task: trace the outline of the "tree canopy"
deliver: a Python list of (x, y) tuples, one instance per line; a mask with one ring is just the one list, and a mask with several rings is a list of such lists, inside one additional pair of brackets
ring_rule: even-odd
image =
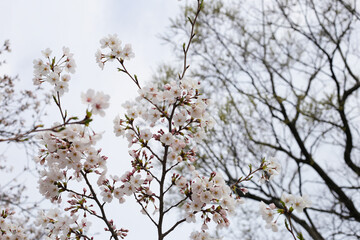
[[(212, 97), (217, 106), (216, 127), (202, 144), (202, 168), (205, 173), (219, 168), (226, 176), (228, 183), (233, 184), (242, 176), (247, 176), (247, 164), (258, 165), (263, 156), (276, 156), (281, 162), (283, 167), (281, 178), (261, 185), (255, 177), (251, 182), (247, 195), (239, 190), (242, 186), (237, 186), (237, 191), (240, 196), (267, 203), (274, 203), (281, 208), (280, 198), (283, 193), (309, 195), (313, 205), (301, 214), (294, 213), (291, 217), (295, 224), (296, 231), (302, 231), (307, 238), (320, 239), (358, 239), (360, 235), (360, 215), (359, 92), (360, 85), (358, 64), (360, 59), (358, 44), (360, 15), (357, 1), (331, 0), (320, 1), (308, 0), (235, 1), (213, 0), (206, 2), (203, 14), (199, 18), (196, 28), (197, 39), (194, 43), (194, 51), (191, 56), (194, 61), (192, 75), (207, 85), (203, 90)], [(178, 37), (189, 33), (184, 24), (187, 15), (195, 11), (190, 3), (184, 9), (182, 15), (172, 21), (172, 31), (163, 37), (173, 44)], [(256, 230), (249, 235), (256, 239)]]

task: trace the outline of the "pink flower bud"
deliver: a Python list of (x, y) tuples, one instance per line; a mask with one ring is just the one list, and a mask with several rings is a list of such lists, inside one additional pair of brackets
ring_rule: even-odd
[(272, 210), (276, 209), (276, 205), (274, 203), (270, 203), (272, 204), (269, 204), (269, 206)]

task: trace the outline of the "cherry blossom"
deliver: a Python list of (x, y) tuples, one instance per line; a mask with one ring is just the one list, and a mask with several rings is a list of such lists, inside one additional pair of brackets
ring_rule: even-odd
[(110, 96), (101, 92), (96, 92), (95, 94), (95, 91), (91, 89), (89, 89), (86, 93), (82, 93), (81, 98), (82, 98), (82, 102), (90, 105), (91, 107), (91, 112), (94, 114), (98, 114), (103, 117), (104, 115), (105, 117), (105, 111), (103, 110), (109, 107), (109, 102)]
[(307, 196), (302, 197), (300, 196), (295, 196), (291, 194), (283, 193), (281, 197), (281, 202), (282, 208), (278, 209), (274, 203), (267, 205), (261, 201), (259, 205), (259, 211), (263, 219), (267, 222), (266, 228), (270, 228), (274, 232), (278, 232), (277, 220), (280, 215), (285, 214), (288, 219), (290, 223), (290, 228), (286, 221), (286, 227), (288, 231), (293, 232), (292, 228), (291, 223), (289, 216), (293, 211), (294, 209), (298, 212), (302, 212), (304, 208), (312, 206)]
[(69, 73), (75, 73), (76, 65), (74, 58), (73, 60), (73, 55), (68, 48), (64, 47), (63, 50), (63, 54), (58, 61), (56, 57), (51, 57), (52, 51), (48, 48), (42, 51), (42, 53), (46, 59), (45, 63), (42, 59), (37, 59), (33, 61), (34, 67), (34, 76), (33, 81), (35, 85), (39, 85), (46, 81), (50, 83), (50, 84), (54, 86), (54, 90), (61, 96), (66, 92), (68, 92), (68, 83), (72, 77), (68, 74), (63, 73), (64, 70)]

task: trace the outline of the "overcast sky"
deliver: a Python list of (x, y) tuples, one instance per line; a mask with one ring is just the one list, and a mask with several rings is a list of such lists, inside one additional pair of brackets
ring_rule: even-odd
[[(127, 151), (127, 143), (119, 138), (115, 138), (112, 132), (112, 120), (118, 113), (122, 112), (121, 103), (136, 96), (136, 89), (133, 83), (125, 76), (117, 72), (115, 64), (108, 64), (102, 72), (95, 62), (94, 53), (99, 47), (99, 40), (109, 34), (117, 33), (123, 43), (131, 43), (136, 56), (128, 65), (128, 70), (137, 74), (141, 82), (148, 80), (161, 62), (171, 62), (175, 61), (172, 50), (167, 46), (157, 36), (165, 31), (170, 24), (170, 18), (178, 13), (181, 2), (174, 0), (97, 0), (0, 0), (0, 43), (9, 38), (11, 43), (12, 53), (6, 55), (7, 65), (0, 69), (13, 76), (19, 74), (21, 88), (32, 88), (33, 59), (41, 57), (41, 50), (50, 47), (55, 55), (60, 55), (63, 46), (67, 46), (74, 54), (77, 65), (76, 74), (72, 76), (69, 93), (64, 95), (63, 104), (70, 114), (82, 116), (85, 106), (80, 103), (80, 93), (92, 88), (103, 91), (111, 95), (111, 106), (105, 118), (96, 117), (93, 126), (95, 131), (106, 131), (99, 147), (103, 148), (103, 153), (109, 157), (110, 167), (119, 175), (130, 169), (130, 163)], [(155, 230), (147, 218), (139, 213), (140, 207), (129, 201), (121, 207), (119, 211), (113, 211), (116, 225), (130, 229), (128, 240), (133, 240), (145, 238), (149, 240), (156, 239)], [(180, 229), (168, 238), (173, 240), (186, 238), (191, 233), (189, 229)], [(13, 159), (16, 148), (7, 150), (8, 160), (21, 166), (23, 158), (18, 155)], [(50, 119), (59, 120), (52, 106), (48, 111), (50, 115)], [(142, 230), (144, 226), (148, 230)], [(99, 231), (104, 227), (100, 226)]]

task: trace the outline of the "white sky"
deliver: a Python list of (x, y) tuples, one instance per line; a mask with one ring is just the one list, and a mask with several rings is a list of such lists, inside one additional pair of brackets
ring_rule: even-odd
[[(106, 131), (102, 141), (98, 146), (103, 148), (103, 153), (108, 156), (111, 169), (120, 175), (131, 167), (127, 151), (127, 143), (119, 138), (115, 138), (112, 132), (112, 119), (122, 110), (121, 103), (136, 96), (136, 89), (134, 84), (124, 75), (117, 72), (115, 64), (108, 64), (102, 72), (95, 62), (94, 53), (99, 47), (99, 40), (108, 34), (117, 33), (123, 43), (131, 43), (136, 56), (127, 65), (129, 71), (137, 74), (141, 82), (149, 80), (153, 72), (161, 62), (176, 61), (172, 51), (168, 46), (164, 46), (162, 41), (157, 36), (165, 31), (170, 24), (169, 18), (175, 16), (179, 11), (180, 3), (176, 0), (85, 0), (0, 0), (0, 43), (7, 39), (11, 42), (12, 54), (6, 54), (7, 65), (2, 67), (0, 71), (4, 71), (11, 76), (19, 75), (21, 88), (32, 88), (33, 67), (32, 60), (41, 57), (41, 50), (48, 47), (52, 49), (54, 54), (60, 55), (63, 46), (67, 46), (73, 52), (77, 66), (76, 74), (72, 76), (70, 84), (70, 92), (65, 94), (63, 102), (65, 107), (71, 115), (83, 116), (86, 107), (80, 103), (80, 93), (92, 88), (103, 91), (111, 95), (111, 106), (105, 118), (95, 117), (93, 127), (97, 132)], [(128, 198), (126, 203), (117, 210), (111, 208), (116, 225), (127, 228), (131, 231), (126, 239), (132, 240), (145, 238), (149, 240), (156, 239), (155, 229), (145, 217), (139, 213), (140, 207), (132, 202)], [(13, 159), (18, 148), (14, 147), (7, 151), (9, 161), (21, 167), (26, 160), (18, 155)], [(173, 240), (187, 239), (190, 232), (188, 228), (181, 228), (167, 238)], [(48, 111), (53, 121), (59, 120), (57, 113), (53, 105)], [(100, 232), (103, 226), (99, 227)]]

